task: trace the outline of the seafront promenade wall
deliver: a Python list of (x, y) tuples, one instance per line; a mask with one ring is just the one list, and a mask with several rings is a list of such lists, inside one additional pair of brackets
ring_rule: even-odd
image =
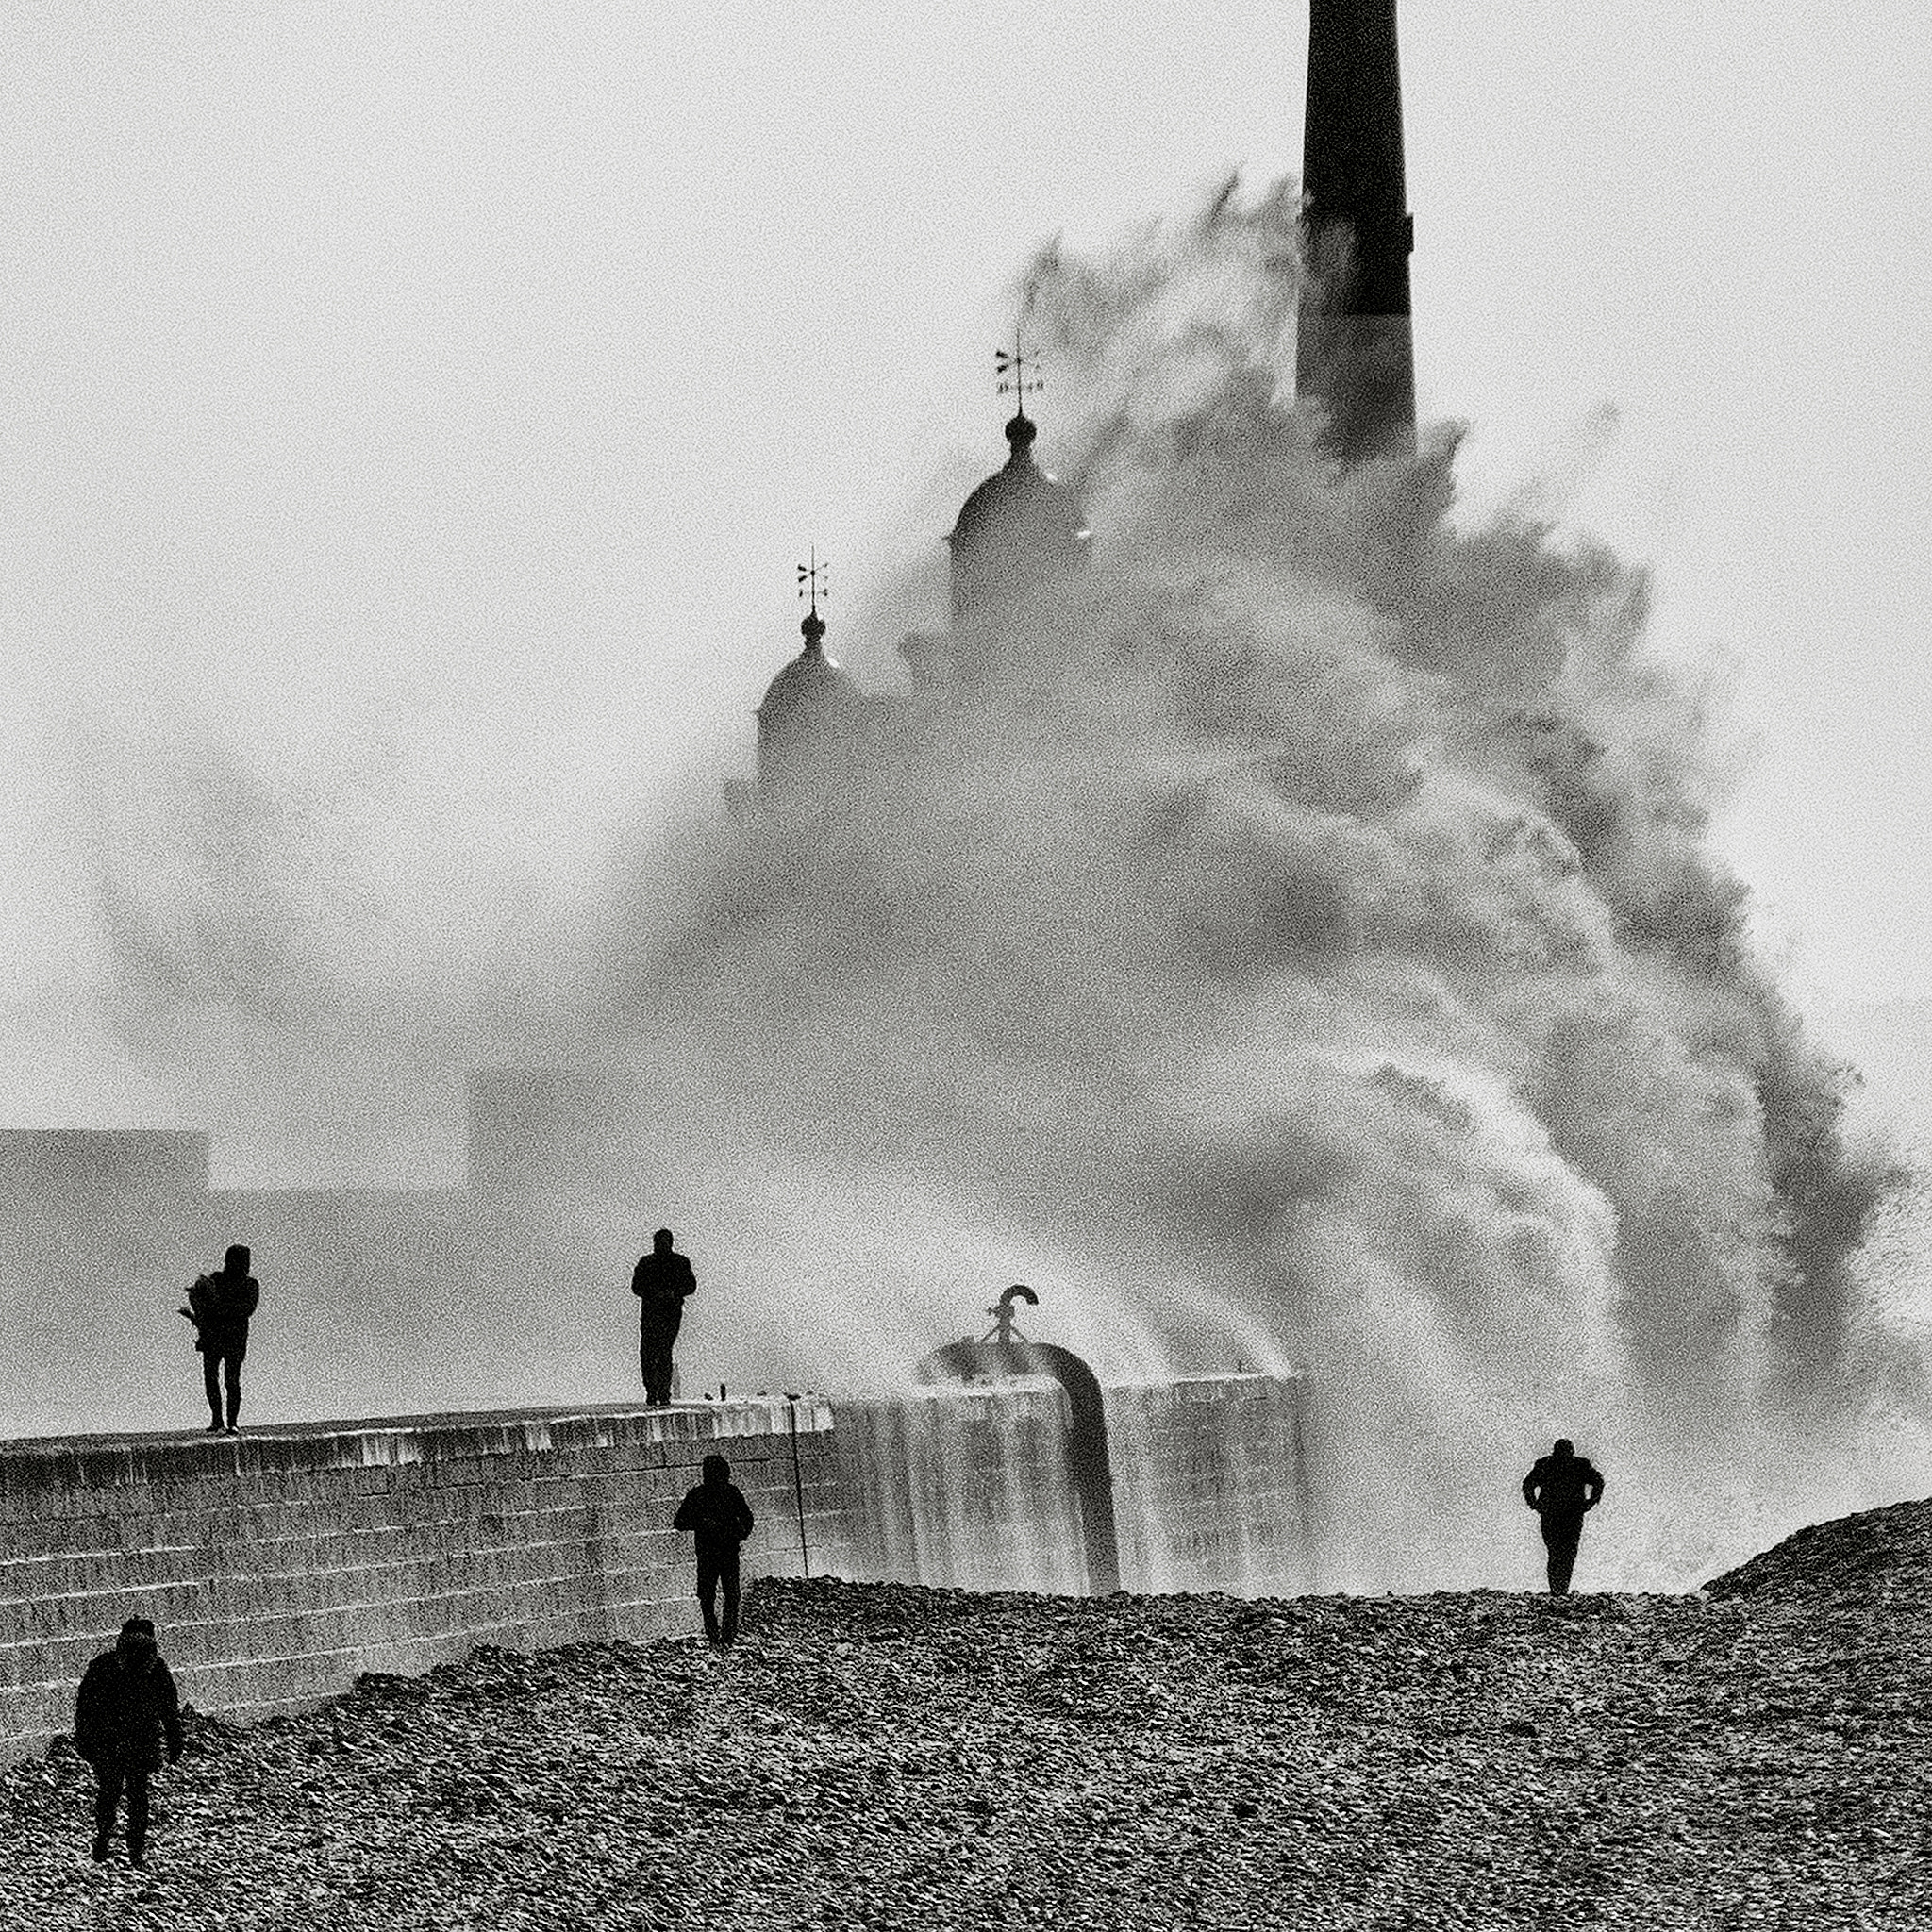
[(1090, 1589), (1084, 1538), (1068, 1459), (1069, 1404), (1057, 1382), (1017, 1380), (994, 1387), (946, 1385), (869, 1401), (837, 1401), (833, 1453), (847, 1504), (850, 1574), (858, 1578), (970, 1589), (1083, 1595)]
[(1104, 1397), (1116, 1510), (1121, 1587), (1141, 1593), (1215, 1591), (1249, 1598), (1297, 1595), (1317, 1588), (1302, 1410), (1303, 1383), (1296, 1377), (1238, 1374), (1106, 1389)]
[[(944, 1384), (867, 1402), (837, 1401), (832, 1454), (846, 1502), (851, 1575), (940, 1586), (1080, 1594), (1091, 1589), (1082, 1521), (1068, 1455), (1069, 1402), (1057, 1382), (1020, 1380), (992, 1384)], [(1121, 1587), (1136, 1592), (1219, 1591), (1249, 1597), (1297, 1594), (1312, 1587), (1306, 1460), (1301, 1431), (1302, 1383), (1294, 1377), (1238, 1374), (1104, 1389), (1103, 1397)]]
[[(1071, 1406), (1058, 1382), (939, 1385), (865, 1400), (806, 1397), (277, 1425), (228, 1439), (182, 1434), (0, 1441), (0, 1759), (37, 1751), (69, 1725), (79, 1674), (133, 1613), (154, 1618), (186, 1700), (241, 1720), (321, 1701), (368, 1671), (416, 1673), (487, 1642), (521, 1649), (697, 1633), (689, 1540), (671, 1531), (675, 1506), (714, 1447), (726, 1455), (758, 1521), (743, 1556), (746, 1576), (800, 1574), (1079, 1594), (1090, 1589), (1088, 1531), (1070, 1457)], [(1298, 1380), (1233, 1374), (1106, 1390), (1104, 1404), (1121, 1581), (1126, 1589), (1283, 1596), (1314, 1587)]]
[(346, 1688), (361, 1671), (419, 1672), (487, 1641), (525, 1650), (598, 1639), (643, 1640), (698, 1630), (688, 1539), (669, 1529), (675, 1505), (712, 1449), (724, 1453), (759, 1522), (744, 1558), (749, 1576), (846, 1568), (844, 1505), (831, 1459), (832, 1414), (825, 1401), (811, 1397), (642, 1408), (608, 1408), (284, 1425), (231, 1439), (178, 1436), (63, 1439), (0, 1443), (0, 1758), (30, 1754), (69, 1726), (79, 1673), (134, 1613), (154, 1618), (185, 1700), (242, 1720), (311, 1703)]

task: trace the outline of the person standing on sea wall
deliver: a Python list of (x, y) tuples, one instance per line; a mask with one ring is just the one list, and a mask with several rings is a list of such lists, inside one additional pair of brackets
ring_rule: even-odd
[(138, 1615), (125, 1621), (113, 1649), (94, 1658), (83, 1675), (76, 1700), (74, 1737), (75, 1751), (96, 1771), (95, 1832), (91, 1855), (96, 1863), (108, 1858), (123, 1793), (126, 1800), (126, 1842), (130, 1864), (143, 1866), (149, 1820), (148, 1777), (161, 1766), (163, 1748), (170, 1764), (179, 1760), (183, 1741), (177, 1692), (171, 1672), (158, 1650), (153, 1622)]
[(1606, 1481), (1587, 1458), (1577, 1456), (1570, 1439), (1557, 1439), (1550, 1454), (1539, 1458), (1522, 1483), (1524, 1503), (1538, 1513), (1547, 1554), (1546, 1572), (1549, 1592), (1556, 1596), (1567, 1596), (1579, 1544), (1584, 1516), (1599, 1503)]
[(195, 1347), (203, 1356), (205, 1391), (211, 1417), (207, 1433), (239, 1434), (242, 1369), (246, 1352), (250, 1320), (259, 1305), (259, 1287), (250, 1273), (251, 1254), (248, 1246), (238, 1244), (228, 1246), (221, 1271), (198, 1277), (189, 1291), (189, 1304), (179, 1311), (195, 1325)]
[(647, 1405), (663, 1406), (670, 1402), (674, 1370), (673, 1351), (680, 1328), (684, 1303), (696, 1291), (696, 1276), (688, 1257), (675, 1251), (673, 1231), (662, 1227), (654, 1233), (652, 1251), (639, 1259), (633, 1274), (632, 1293), (640, 1299), (640, 1360)]

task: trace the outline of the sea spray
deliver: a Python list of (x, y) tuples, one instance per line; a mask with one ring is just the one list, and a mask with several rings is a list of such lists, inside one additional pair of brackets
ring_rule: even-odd
[[(1259, 1359), (1306, 1369), (1334, 1578), (1373, 1587), (1521, 1580), (1514, 1479), (1555, 1433), (1573, 1434), (1613, 1476), (1592, 1547), (1597, 1578), (1684, 1582), (1805, 1505), (1816, 1474), (1789, 1467), (1790, 1429), (1857, 1409), (1875, 1347), (1847, 1271), (1887, 1174), (1846, 1151), (1839, 1124), (1844, 1076), (1812, 1047), (1744, 936), (1744, 894), (1705, 836), (1726, 780), (1696, 693), (1643, 652), (1646, 580), (1606, 550), (1513, 512), (1481, 523), (1457, 513), (1453, 430), (1431, 433), (1417, 462), (1334, 469), (1291, 396), (1295, 223), (1288, 192), (1218, 195), (1194, 223), (1159, 225), (1098, 257), (1047, 249), (1025, 276), (1026, 325), (1054, 375), (1051, 440), (1089, 501), (1092, 568), (952, 640), (957, 684), (878, 699), (868, 757), (827, 764), (813, 796), (752, 816), (718, 845), (680, 905), (614, 927), (601, 1049), (678, 1073), (677, 1133), (641, 1132), (661, 1173), (687, 1171), (691, 1123), (707, 1159), (790, 1176), (810, 1240), (866, 1314), (840, 1313), (826, 1379), (869, 1375), (999, 1285), (974, 1266), (995, 1249), (1049, 1293), (1054, 1327), (1114, 1374)], [(919, 1201), (920, 1239), (888, 1255), (859, 1232), (873, 1203)]]

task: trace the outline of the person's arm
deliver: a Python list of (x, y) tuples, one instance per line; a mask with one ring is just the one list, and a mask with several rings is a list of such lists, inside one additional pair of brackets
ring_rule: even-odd
[(679, 1289), (680, 1298), (688, 1298), (696, 1292), (697, 1279), (693, 1270), (687, 1258), (683, 1272), (683, 1279)]
[(698, 1527), (693, 1507), (698, 1492), (690, 1491), (681, 1502), (675, 1516), (672, 1527), (677, 1532), (688, 1532)]
[(645, 1295), (646, 1258), (641, 1258), (634, 1268), (631, 1288), (632, 1294), (641, 1298)]
[(73, 1738), (76, 1752), (84, 1758), (89, 1757), (89, 1740), (92, 1728), (90, 1668), (84, 1674), (77, 1689), (73, 1726)]
[(753, 1511), (741, 1491), (736, 1495), (736, 1512), (738, 1520), (740, 1540), (742, 1541), (749, 1536), (755, 1522)]
[(241, 1306), (238, 1311), (243, 1321), (252, 1318), (258, 1306), (260, 1292), (258, 1283), (253, 1276), (247, 1278), (241, 1294)]
[(94, 1756), (99, 1726), (99, 1671), (97, 1658), (84, 1673), (77, 1691), (74, 1725), (74, 1740), (76, 1752), (82, 1758), (92, 1761)]
[(159, 1679), (158, 1697), (169, 1761), (177, 1762), (182, 1753), (183, 1740), (178, 1695), (172, 1674), (164, 1661), (157, 1657), (156, 1666)]
[(1533, 1509), (1537, 1508), (1539, 1505), (1538, 1472), (1534, 1469), (1523, 1479), (1522, 1491), (1525, 1505)]
[(1587, 1469), (1584, 1507), (1586, 1511), (1593, 1508), (1601, 1498), (1606, 1487), (1605, 1478), (1591, 1466)]

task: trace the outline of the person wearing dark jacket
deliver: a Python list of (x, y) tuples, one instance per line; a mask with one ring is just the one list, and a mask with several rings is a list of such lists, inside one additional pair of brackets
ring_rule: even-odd
[[(728, 1463), (723, 1455), (711, 1454), (703, 1458), (703, 1482), (687, 1492), (674, 1519), (674, 1529), (694, 1535), (697, 1591), (707, 1637), (714, 1646), (728, 1647), (736, 1641), (740, 1604), (740, 1547), (753, 1527), (754, 1514), (742, 1494), (730, 1479)], [(723, 1586), (722, 1627), (713, 1597)]]
[[(211, 1416), (208, 1433), (239, 1434), (238, 1417), (241, 1406), (241, 1372), (247, 1346), (249, 1321), (258, 1306), (260, 1289), (249, 1272), (251, 1256), (248, 1246), (237, 1244), (227, 1247), (222, 1270), (197, 1278), (189, 1292), (189, 1305), (181, 1310), (196, 1327), (195, 1347), (203, 1356), (205, 1391)], [(226, 1398), (225, 1426), (223, 1405), (224, 1392)]]
[(632, 1292), (641, 1302), (640, 1360), (647, 1405), (661, 1406), (670, 1403), (674, 1370), (673, 1350), (680, 1326), (684, 1303), (696, 1291), (695, 1275), (688, 1257), (675, 1251), (673, 1231), (662, 1227), (654, 1233), (652, 1252), (641, 1257), (633, 1273)]
[(1588, 1459), (1577, 1456), (1570, 1439), (1557, 1439), (1550, 1455), (1538, 1458), (1522, 1485), (1524, 1503), (1538, 1513), (1547, 1554), (1546, 1576), (1551, 1595), (1568, 1595), (1584, 1517), (1600, 1501), (1606, 1481)]
[(149, 1817), (148, 1777), (161, 1765), (164, 1746), (169, 1763), (178, 1761), (183, 1745), (177, 1693), (171, 1673), (158, 1651), (153, 1623), (142, 1616), (126, 1621), (113, 1649), (93, 1659), (83, 1675), (76, 1700), (74, 1737), (76, 1752), (95, 1768), (97, 1783), (92, 1857), (96, 1863), (107, 1860), (122, 1794), (126, 1793), (126, 1842), (131, 1864), (143, 1865)]

